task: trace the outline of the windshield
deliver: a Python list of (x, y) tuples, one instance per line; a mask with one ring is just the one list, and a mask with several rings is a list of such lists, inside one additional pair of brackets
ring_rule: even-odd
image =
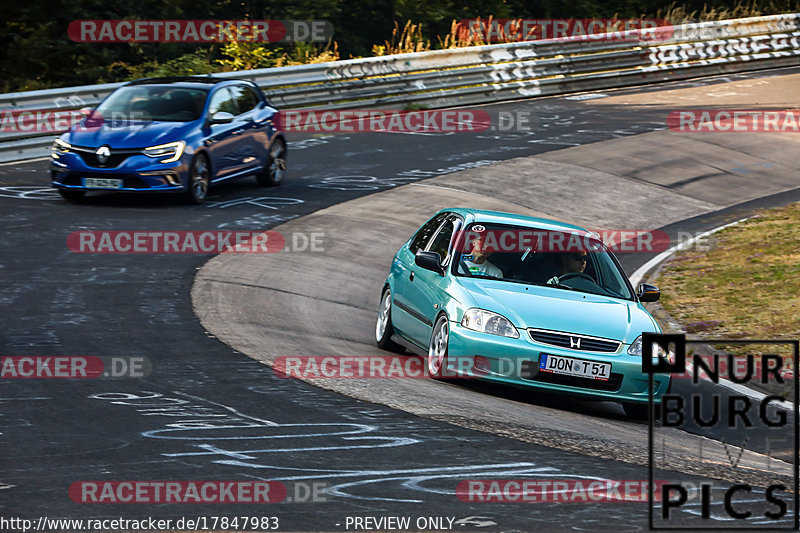
[(562, 290), (571, 290), (632, 300), (633, 296), (624, 273), (603, 243), (587, 233), (567, 233), (528, 227), (475, 223), (454, 237), (451, 246), (453, 250), (453, 274), (459, 276), (501, 280), (511, 282), (546, 286)]
[(95, 109), (95, 114), (106, 120), (189, 122), (201, 118), (208, 92), (202, 89), (154, 85), (156, 86), (127, 86), (119, 89), (113, 93)]

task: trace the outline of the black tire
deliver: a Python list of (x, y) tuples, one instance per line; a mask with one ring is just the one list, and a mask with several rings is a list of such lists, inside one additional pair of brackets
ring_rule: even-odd
[(286, 142), (281, 138), (276, 138), (271, 145), (269, 151), (269, 155), (266, 167), (263, 171), (256, 175), (258, 183), (263, 186), (277, 186), (283, 183), (285, 179), (287, 168), (286, 158), (287, 154)]
[(434, 325), (429, 343), (428, 353), (426, 365), (428, 376), (434, 379), (442, 379), (446, 372), (448, 352), (449, 352), (449, 326), (447, 316), (442, 313), (437, 319)]
[(387, 286), (382, 293), (379, 307), (375, 333), (377, 346), (385, 350), (397, 353), (404, 353), (404, 348), (391, 339), (394, 332), (391, 320), (391, 291)]
[(59, 194), (65, 199), (71, 202), (79, 202), (84, 199), (87, 191), (81, 190), (58, 189)]
[(202, 204), (206, 198), (211, 179), (211, 170), (209, 160), (205, 154), (199, 152), (194, 158), (191, 163), (189, 171), (188, 186), (185, 196), (187, 202), (191, 204)]

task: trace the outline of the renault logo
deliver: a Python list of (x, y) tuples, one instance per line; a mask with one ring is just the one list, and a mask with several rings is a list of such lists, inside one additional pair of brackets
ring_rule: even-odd
[(108, 146), (103, 146), (99, 148), (95, 151), (99, 164), (105, 164), (110, 156), (110, 150)]
[(580, 349), (580, 344), (581, 340), (580, 337), (570, 337), (570, 348)]

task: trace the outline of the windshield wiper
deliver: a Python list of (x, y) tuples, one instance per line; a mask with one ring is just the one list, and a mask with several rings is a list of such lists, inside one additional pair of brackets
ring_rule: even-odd
[(575, 288), (561, 283), (549, 284), (551, 283), (546, 283), (541, 285), (543, 286), (557, 288), (568, 290), (582, 292), (586, 292), (584, 291), (579, 291)]

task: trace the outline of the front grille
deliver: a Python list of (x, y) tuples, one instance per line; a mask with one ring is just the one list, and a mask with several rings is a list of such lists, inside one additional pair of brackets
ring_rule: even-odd
[(110, 149), (110, 154), (104, 163), (100, 163), (96, 153), (98, 148), (77, 147), (73, 146), (72, 150), (80, 156), (84, 163), (88, 166), (96, 168), (115, 168), (119, 166), (130, 156), (140, 154), (142, 150), (122, 150)]
[(621, 342), (613, 340), (580, 335), (532, 328), (528, 330), (531, 339), (540, 343), (574, 350), (600, 352), (613, 353), (619, 349)]
[(623, 374), (612, 372), (608, 380), (600, 380), (552, 373), (550, 372), (539, 372), (538, 363), (531, 361), (523, 361), (521, 371), (521, 378), (532, 381), (543, 383), (610, 392), (614, 392), (620, 389), (623, 379)]

